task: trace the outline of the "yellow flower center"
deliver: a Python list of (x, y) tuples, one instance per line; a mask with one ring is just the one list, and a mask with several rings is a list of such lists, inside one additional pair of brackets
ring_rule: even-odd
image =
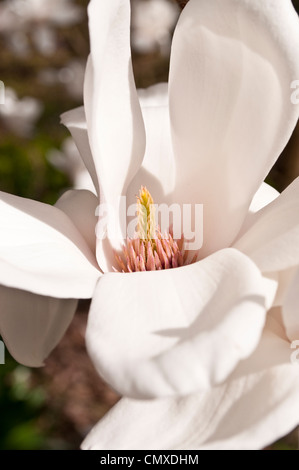
[(188, 253), (183, 249), (184, 241), (183, 235), (179, 240), (174, 240), (171, 228), (163, 235), (160, 230), (159, 226), (156, 225), (155, 216), (155, 208), (153, 199), (150, 193), (145, 187), (141, 187), (137, 201), (137, 230), (133, 239), (127, 238), (127, 243), (123, 246), (121, 254), (115, 253), (115, 258), (117, 262), (117, 267), (114, 271), (123, 272), (128, 272), (147, 271), (167, 269), (183, 266), (186, 262)]
[(156, 231), (155, 212), (155, 208), (153, 199), (151, 195), (147, 189), (142, 186), (139, 193), (139, 198), (137, 195), (137, 215), (138, 221), (137, 232), (138, 239), (152, 241), (155, 237)]

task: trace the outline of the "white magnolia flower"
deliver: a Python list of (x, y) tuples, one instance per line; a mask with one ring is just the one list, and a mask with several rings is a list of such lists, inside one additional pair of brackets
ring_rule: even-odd
[(141, 53), (148, 53), (160, 49), (163, 54), (168, 54), (169, 52), (171, 41), (171, 35), (179, 15), (179, 8), (175, 3), (169, 0), (152, 0), (142, 1), (138, 0), (132, 2), (132, 44), (134, 49)]
[(42, 113), (43, 107), (42, 103), (38, 100), (32, 97), (24, 97), (19, 99), (13, 89), (7, 87), (5, 90), (5, 100), (4, 104), (0, 105), (0, 118), (7, 128), (14, 133), (22, 137), (29, 137), (32, 133), (36, 122)]
[[(149, 434), (148, 445), (158, 447), (216, 447), (232, 436), (242, 436), (232, 445), (258, 447), (288, 431), (299, 421), (298, 406), (294, 404), (296, 368), (290, 364), (286, 354), (289, 344), (281, 330), (267, 341), (273, 313), (268, 314), (269, 327), (264, 328), (267, 313), (275, 305), (283, 305), (283, 320), (289, 334), (296, 329), (296, 269), (299, 265), (299, 178), (280, 195), (262, 182), (286, 144), (298, 119), (298, 108), (290, 101), (290, 84), (299, 74), (297, 49), (299, 45), (298, 19), (290, 1), (270, 0), (190, 0), (179, 19), (172, 46), (169, 86), (159, 85), (141, 93), (139, 101), (134, 83), (130, 55), (130, 5), (128, 0), (92, 0), (89, 6), (89, 20), (91, 51), (86, 73), (84, 106), (63, 115), (63, 122), (69, 127), (97, 191), (97, 196), (87, 191), (69, 191), (52, 207), (2, 193), (0, 209), (0, 279), (1, 285), (0, 332), (13, 355), (26, 364), (39, 365), (58, 341), (72, 317), (77, 302), (69, 299), (93, 297), (87, 331), (88, 350), (100, 374), (117, 390), (128, 397), (107, 418), (86, 442), (85, 447), (145, 446), (139, 432), (152, 423), (163, 432), (163, 419), (180, 421), (168, 440), (154, 441)], [(108, 238), (95, 240), (95, 206), (107, 204), (118, 212), (120, 196), (126, 196), (129, 205), (142, 185), (148, 187), (156, 203), (204, 203), (204, 244), (195, 263), (175, 269), (129, 273), (113, 271), (113, 250), (121, 248), (122, 240), (113, 238), (112, 218), (99, 217)], [(121, 428), (131, 413), (142, 413), (143, 422), (131, 427), (121, 443), (113, 425), (115, 413)], [(143, 254), (132, 253), (131, 264), (141, 269)], [(207, 412), (202, 417), (203, 424), (196, 435), (191, 423), (201, 419), (202, 408)], [(154, 402), (134, 402), (134, 398), (156, 398)], [(147, 258), (146, 265), (153, 268), (159, 261)], [(189, 425), (195, 435), (188, 441)], [(254, 440), (250, 439), (249, 432), (255, 432)]]

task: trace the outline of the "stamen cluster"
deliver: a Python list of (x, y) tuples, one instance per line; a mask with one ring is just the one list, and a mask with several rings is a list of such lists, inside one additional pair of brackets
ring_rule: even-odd
[(137, 231), (133, 239), (127, 238), (126, 245), (123, 246), (121, 254), (115, 253), (115, 258), (117, 262), (117, 269), (114, 270), (129, 273), (140, 271), (152, 271), (179, 267), (184, 265), (186, 261), (188, 253), (183, 249), (184, 241), (184, 237), (178, 240), (174, 240), (172, 230), (168, 233), (162, 234), (160, 228), (156, 226), (155, 219), (155, 208), (152, 196), (146, 188), (142, 187), (137, 198), (137, 214), (138, 220)]

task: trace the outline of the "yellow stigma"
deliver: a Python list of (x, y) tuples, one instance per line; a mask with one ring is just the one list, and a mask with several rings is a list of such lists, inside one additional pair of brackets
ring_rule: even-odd
[(162, 235), (160, 227), (156, 226), (154, 201), (148, 190), (142, 186), (137, 197), (137, 230), (133, 238), (127, 238), (126, 244), (122, 248), (122, 253), (114, 253), (117, 264), (117, 267), (113, 269), (118, 272), (129, 273), (143, 271), (151, 271), (181, 267), (187, 262), (187, 257), (188, 253), (183, 249), (184, 241), (183, 234), (180, 239), (174, 241), (172, 230), (170, 229)]
[(139, 198), (137, 195), (137, 220), (138, 218), (137, 233), (138, 237), (143, 240), (153, 241), (156, 236), (155, 208), (153, 199), (150, 193), (146, 188), (142, 186), (139, 192)]

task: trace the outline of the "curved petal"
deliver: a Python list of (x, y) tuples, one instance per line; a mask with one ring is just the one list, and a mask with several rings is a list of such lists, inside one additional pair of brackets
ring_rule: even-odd
[(172, 449), (193, 450), (207, 449), (222, 450), (261, 449), (290, 432), (299, 422), (299, 404), (298, 397), (299, 391), (298, 368), (289, 362), (290, 350), (289, 343), (272, 332), (272, 336), (265, 341), (263, 336), (259, 351), (259, 358), (263, 359), (264, 354), (269, 357), (278, 350), (284, 359), (279, 366), (274, 363), (262, 372), (256, 369), (256, 359), (248, 358), (242, 366), (248, 373), (237, 378), (231, 377), (229, 381), (207, 393), (200, 393), (177, 399), (163, 399), (148, 401), (140, 401), (129, 399), (122, 399), (93, 429), (82, 444), (82, 449), (110, 449), (153, 449), (157, 450)]
[(276, 306), (281, 307), (284, 303), (287, 291), (289, 290), (290, 284), (291, 284), (296, 273), (298, 268), (298, 266), (294, 266), (294, 267), (281, 271), (277, 272), (278, 278), (278, 285), (275, 299), (273, 305), (274, 306)]
[(90, 147), (89, 142), (87, 130), (87, 126), (85, 113), (83, 107), (80, 107), (73, 110), (66, 112), (61, 115), (61, 121), (70, 131), (78, 149), (84, 163), (91, 177), (96, 190), (99, 196), (99, 184), (97, 175)]
[(119, 248), (125, 237), (118, 225), (118, 230), (113, 229), (115, 224), (119, 223), (120, 196), (125, 195), (130, 182), (140, 167), (144, 156), (145, 142), (144, 126), (133, 75), (131, 60), (130, 41), (130, 0), (91, 0), (88, 9), (91, 52), (86, 71), (84, 104), (86, 113), (89, 140), (98, 177), (100, 182), (101, 202), (109, 204), (109, 217), (107, 221), (107, 234), (108, 242), (104, 243), (102, 239), (98, 238), (97, 255), (101, 268), (106, 271), (111, 263), (111, 243), (115, 248)]
[(291, 364), (290, 358), (291, 352), (289, 339), (287, 338), (282, 316), (281, 308), (276, 307), (268, 311), (266, 323), (261, 340), (256, 348), (248, 359), (241, 361), (231, 374), (230, 379), (237, 379), (248, 376), (253, 373), (256, 374), (263, 373), (280, 366)]
[(170, 112), (173, 143), (178, 175), (176, 201), (184, 203), (203, 203), (205, 210), (204, 243), (201, 252), (201, 258), (216, 250), (230, 245), (239, 231), (255, 193), (289, 139), (298, 119), (299, 107), (290, 102), (290, 84), (299, 74), (298, 50), (299, 46), (299, 26), (298, 17), (290, 1), (273, 0), (269, 1), (251, 0), (216, 0), (206, 1), (190, 0), (181, 14), (173, 39), (169, 83)]
[(251, 214), (253, 214), (257, 212), (267, 205), (274, 201), (280, 194), (277, 190), (265, 182), (264, 181), (258, 190), (255, 194), (251, 202), (249, 210)]
[(276, 290), (276, 281), (265, 287), (259, 271), (249, 259), (236, 250), (228, 249), (218, 252), (201, 261), (185, 267), (160, 271), (139, 272), (130, 274), (111, 273), (102, 277), (97, 285), (91, 306), (87, 330), (87, 345), (88, 351), (98, 371), (120, 394), (135, 397), (151, 397), (190, 393), (200, 389), (206, 389), (224, 380), (240, 360), (248, 356), (256, 346), (264, 324), (266, 296), (270, 294), (272, 300)]
[(38, 295), (24, 291), (0, 286), (0, 333), (10, 354), (19, 362), (30, 367), (39, 367), (43, 365), (45, 360), (61, 339), (73, 318), (77, 305), (77, 300), (71, 299), (57, 299)]
[(6, 286), (30, 291), (38, 294), (61, 298), (90, 298), (100, 274), (95, 259), (86, 242), (66, 214), (57, 208), (31, 200), (0, 192), (0, 284)]
[(233, 244), (233, 246), (246, 254), (255, 262), (262, 272), (271, 272), (283, 270), (290, 268), (299, 264), (299, 213), (298, 209), (299, 193), (299, 178), (297, 178), (280, 196), (271, 203), (253, 215), (251, 226), (244, 235)]
[(127, 193), (127, 203), (131, 204), (136, 202), (136, 197), (142, 185), (147, 187), (153, 197), (155, 203), (160, 203), (165, 202), (167, 197), (173, 193), (175, 186), (175, 164), (171, 141), (168, 99), (168, 87), (166, 83), (160, 83), (146, 89), (138, 90), (138, 94), (140, 102), (146, 133), (146, 149), (144, 159), (141, 167), (130, 184)]
[(278, 197), (280, 193), (275, 189), (269, 185), (264, 182), (263, 183), (255, 194), (252, 200), (247, 214), (240, 231), (237, 236), (237, 239), (241, 237), (249, 228), (253, 224), (255, 219), (254, 214), (269, 204)]
[(179, 399), (158, 399), (150, 401), (140, 401), (124, 398), (101, 420), (89, 434), (82, 445), (82, 450), (139, 450), (251, 450), (262, 449), (294, 429), (299, 421), (299, 408), (298, 395), (299, 391), (298, 372), (293, 365), (286, 365), (266, 372), (237, 380), (203, 395), (193, 395)]
[(91, 192), (87, 190), (71, 190), (64, 193), (55, 204), (55, 206), (65, 213), (71, 220), (79, 232), (84, 238), (95, 257), (96, 251), (96, 227), (97, 221), (96, 212), (98, 205), (98, 198)]

